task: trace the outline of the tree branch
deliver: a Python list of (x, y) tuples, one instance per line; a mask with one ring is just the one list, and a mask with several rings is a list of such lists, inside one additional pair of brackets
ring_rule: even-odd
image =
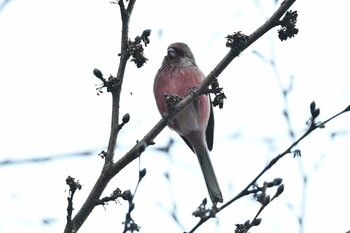
[(119, 0), (118, 3), (120, 8), (120, 12), (122, 21), (122, 29), (121, 44), (120, 61), (116, 79), (118, 84), (115, 89), (111, 90), (112, 96), (112, 107), (111, 130), (110, 137), (108, 147), (105, 159), (105, 165), (110, 164), (113, 162), (114, 155), (117, 138), (120, 128), (118, 127), (119, 123), (119, 114), (120, 100), (121, 88), (122, 86), (127, 62), (130, 57), (130, 53), (129, 53), (127, 44), (129, 36), (129, 23), (131, 14), (135, 4), (137, 0), (130, 0), (126, 9), (123, 0)]
[(67, 222), (64, 233), (68, 233), (77, 232), (97, 204), (102, 193), (113, 176), (110, 171), (112, 166), (116, 143), (118, 134), (120, 129), (119, 124), (119, 118), (120, 96), (126, 65), (130, 55), (127, 49), (127, 45), (129, 29), (129, 22), (132, 11), (135, 4), (136, 0), (129, 0), (127, 8), (126, 9), (123, 0), (119, 0), (118, 3), (119, 4), (122, 22), (121, 50), (119, 67), (116, 79), (116, 85), (113, 85), (111, 90), (112, 96), (112, 109), (111, 130), (107, 153), (105, 153), (105, 163), (101, 173), (93, 188), (85, 202), (73, 219), (73, 220)]
[[(332, 120), (344, 113), (350, 111), (350, 104), (348, 107), (326, 120), (326, 121), (315, 124), (313, 120), (313, 122), (305, 133), (295, 141), (283, 152), (270, 161), (268, 165), (246, 186), (242, 191), (230, 200), (224, 204), (219, 208), (217, 208), (215, 213), (218, 213), (224, 209), (237, 200), (244, 196), (246, 196), (254, 192), (251, 191), (253, 190), (249, 190), (253, 185), (257, 183), (258, 179), (267, 171), (282, 158), (286, 155), (292, 153), (292, 148), (293, 148), (301, 141), (307, 136), (315, 130), (319, 128), (324, 128), (326, 123), (327, 123)], [(193, 227), (189, 233), (193, 233), (197, 228), (212, 217), (213, 217), (211, 214), (200, 219), (200, 221)]]

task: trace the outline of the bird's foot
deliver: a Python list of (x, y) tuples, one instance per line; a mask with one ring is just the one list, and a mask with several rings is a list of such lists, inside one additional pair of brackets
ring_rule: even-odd
[(175, 105), (183, 99), (183, 97), (176, 95), (171, 95), (164, 93), (166, 94), (164, 94), (167, 106), (168, 111), (169, 113), (173, 111), (174, 111), (175, 107)]
[(193, 87), (189, 89), (189, 94), (196, 95), (198, 95), (196, 91), (197, 87)]

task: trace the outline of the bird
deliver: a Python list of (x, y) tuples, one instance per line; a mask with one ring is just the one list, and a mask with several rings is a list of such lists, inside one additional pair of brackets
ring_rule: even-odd
[[(168, 127), (178, 133), (190, 148), (196, 155), (199, 162), (211, 201), (215, 205), (219, 202), (223, 202), (223, 198), (209, 155), (209, 150), (213, 149), (214, 129), (214, 116), (210, 96), (206, 94), (198, 96), (198, 99), (185, 108), (182, 112), (178, 114), (174, 120), (168, 122)], [(167, 49), (167, 54), (164, 58), (162, 64), (155, 77), (154, 81), (153, 90), (158, 110), (163, 117), (170, 112), (167, 96), (181, 98), (188, 96), (187, 95), (202, 83), (205, 77), (203, 73), (197, 66), (193, 53), (187, 44), (181, 42), (171, 43)]]

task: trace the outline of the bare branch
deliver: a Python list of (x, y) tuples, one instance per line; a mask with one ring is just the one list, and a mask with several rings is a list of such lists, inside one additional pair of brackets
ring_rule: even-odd
[(118, 2), (120, 9), (121, 16), (122, 22), (121, 50), (120, 55), (120, 61), (117, 76), (114, 78), (118, 80), (119, 86), (115, 89), (111, 91), (112, 95), (112, 106), (111, 129), (107, 152), (105, 159), (105, 165), (110, 164), (113, 162), (114, 153), (118, 134), (120, 129), (119, 127), (119, 111), (120, 103), (121, 85), (122, 87), (127, 61), (130, 56), (130, 54), (127, 48), (127, 44), (129, 35), (129, 23), (131, 14), (136, 1), (137, 0), (130, 0), (128, 4), (127, 8), (125, 8), (124, 1), (120, 0)]
[(72, 221), (68, 221), (64, 232), (66, 233), (77, 232), (94, 208), (105, 188), (114, 175), (111, 174), (111, 170), (116, 144), (118, 134), (121, 128), (119, 124), (119, 114), (120, 100), (121, 88), (123, 81), (126, 65), (130, 55), (127, 49), (128, 36), (129, 32), (129, 22), (136, 0), (129, 0), (126, 8), (123, 0), (119, 0), (118, 3), (120, 10), (122, 22), (122, 29), (121, 48), (119, 68), (118, 70), (117, 77), (110, 77), (110, 79), (118, 85), (114, 85), (110, 91), (112, 94), (112, 106), (111, 129), (107, 152), (104, 153), (105, 163), (102, 171), (87, 199)]
[[(260, 177), (282, 158), (286, 155), (292, 153), (292, 148), (293, 148), (302, 140), (311, 133), (318, 128), (324, 128), (325, 124), (334, 119), (338, 116), (346, 112), (350, 111), (350, 105), (342, 111), (336, 114), (325, 121), (323, 122), (311, 124), (308, 130), (299, 138), (288, 147), (285, 151), (278, 155), (270, 161), (268, 165), (245, 187), (242, 191), (233, 198), (218, 208), (216, 206), (216, 213), (218, 213), (224, 209), (237, 200), (244, 196), (246, 196), (252, 193), (255, 193), (255, 189), (251, 190), (249, 189), (255, 185)], [(193, 232), (200, 226), (205, 222), (211, 218), (213, 216), (206, 216), (200, 220), (192, 229), (189, 233)], [(273, 199), (277, 197), (283, 192), (284, 186), (280, 186), (275, 195)], [(311, 113), (314, 109), (316, 108), (311, 108)]]

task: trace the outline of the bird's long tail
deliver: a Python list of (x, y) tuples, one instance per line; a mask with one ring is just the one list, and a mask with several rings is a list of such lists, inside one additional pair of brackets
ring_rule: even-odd
[(199, 161), (200, 165), (206, 184), (209, 194), (210, 197), (213, 203), (222, 202), (223, 202), (223, 199), (221, 191), (212, 165), (211, 161), (209, 157), (209, 153), (206, 147), (202, 146), (200, 150), (196, 150), (196, 154)]

